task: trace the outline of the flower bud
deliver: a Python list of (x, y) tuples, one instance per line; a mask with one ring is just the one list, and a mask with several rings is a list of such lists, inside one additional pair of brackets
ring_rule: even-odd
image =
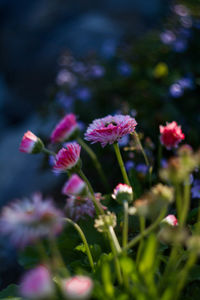
[(92, 291), (93, 287), (93, 283), (91, 279), (89, 277), (85, 276), (76, 276), (72, 277), (63, 281), (62, 286), (63, 293), (66, 298), (71, 300), (76, 299), (74, 300), (82, 299), (80, 300), (88, 299)]
[(44, 149), (44, 145), (40, 138), (39, 138), (30, 131), (27, 131), (24, 135), (21, 142), (19, 149), (22, 152), (31, 154), (35, 154), (39, 153)]
[(108, 228), (109, 226), (110, 228), (110, 226), (114, 228), (115, 227), (117, 222), (116, 221), (116, 215), (114, 213), (108, 212), (106, 212), (108, 213), (104, 215), (100, 215), (95, 221), (94, 227), (100, 232), (107, 232)]
[(133, 201), (133, 192), (132, 187), (126, 184), (118, 184), (114, 190), (112, 196), (112, 198), (116, 200), (119, 204), (123, 204), (124, 201), (128, 201), (129, 203)]

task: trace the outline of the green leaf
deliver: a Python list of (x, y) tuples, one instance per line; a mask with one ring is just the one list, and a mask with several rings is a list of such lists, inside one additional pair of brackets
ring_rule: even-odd
[(18, 286), (14, 284), (12, 284), (10, 285), (2, 291), (0, 293), (0, 299), (4, 300), (3, 299), (7, 300), (5, 299), (16, 300), (22, 300), (22, 298), (18, 296)]

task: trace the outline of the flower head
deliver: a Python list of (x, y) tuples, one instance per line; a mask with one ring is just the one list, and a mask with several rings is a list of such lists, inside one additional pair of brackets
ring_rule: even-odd
[(33, 154), (40, 153), (44, 147), (44, 146), (41, 140), (35, 135), (30, 131), (27, 131), (24, 135), (21, 142), (19, 149), (21, 152)]
[(160, 139), (162, 144), (168, 149), (170, 149), (176, 147), (181, 141), (185, 139), (185, 135), (182, 133), (181, 126), (177, 126), (179, 125), (174, 121), (170, 123), (169, 123), (165, 126), (160, 125), (160, 135), (161, 133)]
[(72, 113), (71, 114), (67, 114), (57, 125), (53, 131), (51, 135), (51, 142), (54, 143), (66, 141), (68, 139), (72, 137), (76, 130), (78, 130), (78, 125), (76, 120), (76, 116)]
[(93, 286), (93, 282), (92, 281), (89, 277), (85, 276), (74, 276), (68, 279), (64, 280), (63, 279), (62, 287), (63, 293), (67, 298), (71, 300), (74, 299), (78, 300), (79, 299), (88, 299), (92, 291)]
[(20, 294), (24, 297), (28, 299), (44, 299), (51, 297), (54, 291), (53, 284), (49, 270), (44, 266), (41, 265), (27, 272), (22, 279), (20, 286)]
[(70, 178), (65, 184), (62, 190), (62, 193), (65, 195), (79, 195), (83, 193), (86, 188), (86, 184), (85, 183), (77, 174), (73, 174)]
[(162, 220), (162, 223), (165, 223), (171, 226), (177, 226), (178, 225), (178, 221), (176, 217), (173, 215), (171, 214), (167, 216)]
[(54, 170), (57, 171), (62, 172), (67, 170), (71, 170), (73, 168), (78, 164), (80, 156), (81, 147), (78, 143), (74, 142), (70, 143), (65, 144), (65, 148), (62, 148), (58, 153), (55, 158)]
[(134, 131), (137, 124), (136, 120), (128, 115), (117, 115), (113, 116), (109, 115), (103, 118), (94, 120), (89, 126), (87, 130), (85, 135), (85, 139), (94, 143), (100, 142), (102, 146), (103, 147), (107, 145), (108, 144), (112, 144), (116, 142), (122, 138), (124, 136), (133, 132)]
[(25, 247), (28, 244), (37, 240), (38, 238), (47, 236), (54, 235), (60, 232), (62, 228), (62, 214), (59, 210), (55, 208), (51, 200), (47, 199), (43, 200), (41, 194), (35, 193), (32, 198), (28, 199), (27, 198), (13, 202), (11, 205), (4, 207), (2, 213), (0, 220), (0, 229), (1, 233), (5, 235), (10, 237), (11, 241), (17, 246), (21, 248)]
[(100, 232), (107, 232), (108, 227), (110, 227), (110, 226), (114, 228), (115, 227), (117, 223), (117, 219), (115, 214), (108, 211), (107, 214), (101, 215), (95, 220), (95, 222), (94, 227)]
[(133, 192), (132, 187), (126, 184), (120, 184), (122, 183), (118, 184), (114, 190), (112, 195), (113, 199), (117, 199), (115, 200), (121, 204), (124, 202), (122, 201), (128, 200), (126, 201), (131, 202), (133, 199)]

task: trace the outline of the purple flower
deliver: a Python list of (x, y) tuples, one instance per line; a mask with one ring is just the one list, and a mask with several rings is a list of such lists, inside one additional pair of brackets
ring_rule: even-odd
[(77, 83), (77, 79), (74, 75), (74, 74), (65, 69), (61, 69), (57, 75), (56, 79), (56, 83), (61, 86), (62, 85), (67, 84), (72, 87), (74, 87)]
[(162, 159), (161, 162), (161, 166), (162, 168), (166, 168), (168, 164), (167, 160), (166, 159)]
[(194, 83), (192, 79), (188, 77), (184, 77), (180, 79), (176, 82), (183, 88), (186, 89), (193, 89), (194, 87)]
[(127, 135), (125, 136), (124, 136), (120, 139), (118, 143), (119, 145), (119, 147), (124, 147), (128, 144), (129, 140), (129, 136)]
[(169, 91), (171, 96), (175, 98), (178, 98), (182, 96), (184, 92), (184, 91), (181, 85), (177, 83), (175, 83), (171, 85)]
[(200, 180), (195, 180), (194, 184), (191, 190), (192, 198), (200, 198)]

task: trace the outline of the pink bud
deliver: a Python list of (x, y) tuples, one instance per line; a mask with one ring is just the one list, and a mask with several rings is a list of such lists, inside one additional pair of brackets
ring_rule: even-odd
[(91, 279), (89, 277), (83, 276), (75, 276), (73, 277), (72, 277), (63, 281), (63, 292), (66, 297), (71, 300), (74, 299), (78, 300), (79, 299), (88, 299), (88, 298), (90, 295), (93, 287), (93, 283)]
[(27, 131), (24, 135), (21, 142), (19, 149), (22, 152), (26, 153), (30, 153), (32, 154), (41, 152), (44, 146), (41, 140), (35, 135), (30, 131)]

